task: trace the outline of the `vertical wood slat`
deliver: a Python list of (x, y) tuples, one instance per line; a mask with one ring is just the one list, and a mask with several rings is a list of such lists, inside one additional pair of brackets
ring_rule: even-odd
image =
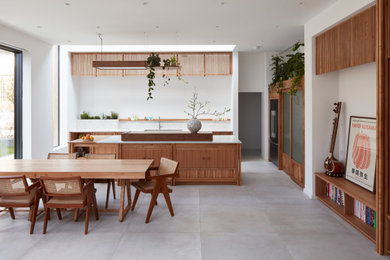
[(376, 47), (377, 59), (377, 107), (376, 111), (377, 117), (377, 154), (376, 183), (377, 195), (376, 199), (377, 215), (377, 227), (376, 238), (377, 242), (376, 247), (377, 252), (381, 254), (386, 253), (388, 254), (390, 249), (390, 228), (388, 215), (390, 207), (389, 202), (389, 152), (389, 103), (390, 99), (389, 94), (389, 57), (388, 52), (390, 43), (388, 34), (390, 25), (389, 18), (390, 13), (389, 6), (389, 0), (377, 0), (376, 17), (377, 24), (376, 31), (377, 43)]
[(316, 74), (321, 74), (342, 69), (375, 61), (375, 29), (376, 25), (375, 16), (375, 5), (362, 12), (322, 33), (316, 37)]
[(205, 75), (230, 75), (230, 58), (231, 54), (205, 54)]
[(71, 56), (71, 67), (72, 75), (75, 76), (95, 76), (96, 74), (96, 69), (92, 67), (92, 61), (96, 60), (96, 54), (78, 53), (72, 53)]
[(204, 67), (205, 63), (203, 54), (194, 54), (190, 55), (186, 54), (178, 54), (178, 59), (182, 67), (181, 73), (183, 76), (190, 75), (195, 75), (204, 76), (205, 70), (204, 72)]

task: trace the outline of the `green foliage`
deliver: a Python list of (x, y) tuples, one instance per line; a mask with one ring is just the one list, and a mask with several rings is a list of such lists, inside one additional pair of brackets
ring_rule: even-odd
[(93, 119), (101, 119), (100, 116), (94, 116)]
[(84, 113), (80, 114), (80, 119), (90, 119), (91, 118), (88, 112), (83, 111), (83, 112)]
[[(155, 67), (161, 66), (161, 59), (159, 56), (159, 54), (151, 53), (147, 60), (147, 64), (149, 68), (149, 72), (147, 76), (148, 80), (148, 95), (147, 100), (152, 99), (153, 99), (152, 95), (152, 91), (153, 91), (155, 86), (156, 86), (154, 81), (155, 77)], [(181, 80), (187, 84), (187, 83), (181, 76), (181, 67), (180, 63), (177, 58), (177, 55), (174, 54), (173, 53), (169, 59), (164, 59), (162, 62), (162, 68), (164, 71), (170, 67), (175, 66), (179, 67), (177, 71), (177, 77), (180, 81)], [(164, 82), (163, 86), (167, 86), (168, 85), (170, 81), (170, 77), (165, 73), (164, 72), (162, 76), (164, 80)]]
[(305, 45), (303, 43), (297, 42), (292, 49), (293, 53), (285, 56), (287, 57), (280, 56), (278, 55), (272, 56), (271, 70), (273, 71), (272, 83), (269, 86), (270, 89), (276, 87), (279, 93), (280, 93), (284, 80), (292, 79), (290, 89), (288, 93), (291, 95), (295, 95), (297, 91), (296, 87), (298, 86), (301, 80), (302, 76), (304, 76), (304, 53), (298, 51), (300, 47)]
[(111, 112), (111, 118), (114, 119), (118, 119), (119, 114), (115, 112)]

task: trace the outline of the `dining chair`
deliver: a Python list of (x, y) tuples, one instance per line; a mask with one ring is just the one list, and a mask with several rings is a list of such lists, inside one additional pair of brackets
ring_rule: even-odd
[[(150, 218), (154, 207), (157, 203), (157, 198), (160, 192), (163, 194), (170, 213), (172, 217), (174, 214), (169, 194), (173, 190), (167, 186), (167, 179), (171, 177), (173, 178), (177, 175), (177, 171), (179, 163), (175, 161), (162, 157), (160, 163), (158, 167), (150, 167), (147, 172), (145, 180), (131, 183), (136, 189), (136, 191), (133, 204), (131, 209), (133, 211), (136, 205), (140, 192), (146, 193), (150, 193), (152, 196), (149, 207), (145, 223), (149, 223)], [(157, 171), (154, 175), (150, 175), (150, 171)]]
[(14, 176), (0, 177), (0, 206), (7, 208), (9, 212), (12, 219), (15, 219), (14, 208), (24, 207), (28, 207), (30, 208), (28, 220), (31, 221), (30, 230), (30, 234), (33, 234), (38, 208), (39, 203), (41, 196), (40, 182), (36, 182), (29, 186), (25, 176), (21, 175), (22, 176)]
[(48, 159), (76, 159), (77, 157), (76, 153), (50, 153), (49, 152), (47, 160)]
[(65, 177), (61, 178), (53, 177), (41, 177), (40, 181), (43, 193), (48, 198), (44, 202), (45, 214), (44, 221), (43, 234), (46, 234), (48, 220), (50, 217), (50, 209), (55, 208), (59, 219), (61, 220), (62, 218), (60, 209), (65, 209), (69, 208), (80, 209), (86, 208), (85, 225), (85, 229), (84, 233), (88, 234), (88, 228), (90, 209), (91, 203), (93, 208), (96, 219), (97, 221), (99, 219), (94, 186), (92, 181), (90, 181), (85, 184), (79, 176), (77, 177)]
[[(109, 207), (108, 206), (109, 199), (110, 193), (110, 186), (112, 185), (113, 194), (113, 198), (116, 199), (115, 182), (115, 180), (113, 179), (93, 179), (93, 182), (96, 183), (107, 183), (107, 188), (106, 199), (105, 208)], [(116, 154), (88, 154), (87, 159), (108, 159), (115, 160), (116, 158)]]

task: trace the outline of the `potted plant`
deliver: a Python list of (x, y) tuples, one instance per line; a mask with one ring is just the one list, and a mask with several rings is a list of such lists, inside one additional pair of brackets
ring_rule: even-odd
[(283, 81), (291, 79), (291, 84), (290, 84), (288, 93), (291, 95), (295, 95), (297, 91), (297, 87), (300, 83), (302, 78), (304, 75), (304, 53), (300, 52), (299, 48), (305, 44), (298, 42), (292, 48), (293, 53), (286, 55), (286, 57), (278, 55), (272, 56), (271, 70), (273, 71), (273, 75), (271, 84), (269, 86), (270, 91), (271, 89), (276, 87), (278, 93), (280, 93), (283, 86)]
[(192, 97), (189, 101), (188, 105), (186, 106), (192, 111), (190, 112), (184, 111), (184, 114), (185, 113), (191, 117), (191, 119), (187, 122), (187, 126), (188, 130), (192, 133), (196, 133), (201, 129), (202, 125), (201, 121), (197, 118), (201, 115), (209, 115), (216, 116), (216, 117), (225, 115), (226, 113), (230, 111), (231, 110), (225, 107), (223, 112), (217, 112), (216, 109), (213, 113), (210, 109), (206, 109), (206, 108), (210, 103), (211, 102), (207, 101), (202, 102), (198, 101), (198, 93), (196, 89), (195, 89)]

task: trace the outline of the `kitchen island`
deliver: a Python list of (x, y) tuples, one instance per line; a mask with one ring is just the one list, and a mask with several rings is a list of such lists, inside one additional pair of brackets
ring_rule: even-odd
[(81, 148), (87, 153), (99, 154), (104, 153), (115, 153), (118, 159), (154, 159), (153, 166), (158, 166), (161, 157), (165, 157), (179, 162), (178, 176), (173, 180), (173, 184), (232, 184), (241, 185), (241, 142), (234, 135), (213, 135), (212, 141), (122, 141), (121, 135), (94, 135), (94, 142), (78, 139), (69, 141), (69, 153), (75, 152)]

